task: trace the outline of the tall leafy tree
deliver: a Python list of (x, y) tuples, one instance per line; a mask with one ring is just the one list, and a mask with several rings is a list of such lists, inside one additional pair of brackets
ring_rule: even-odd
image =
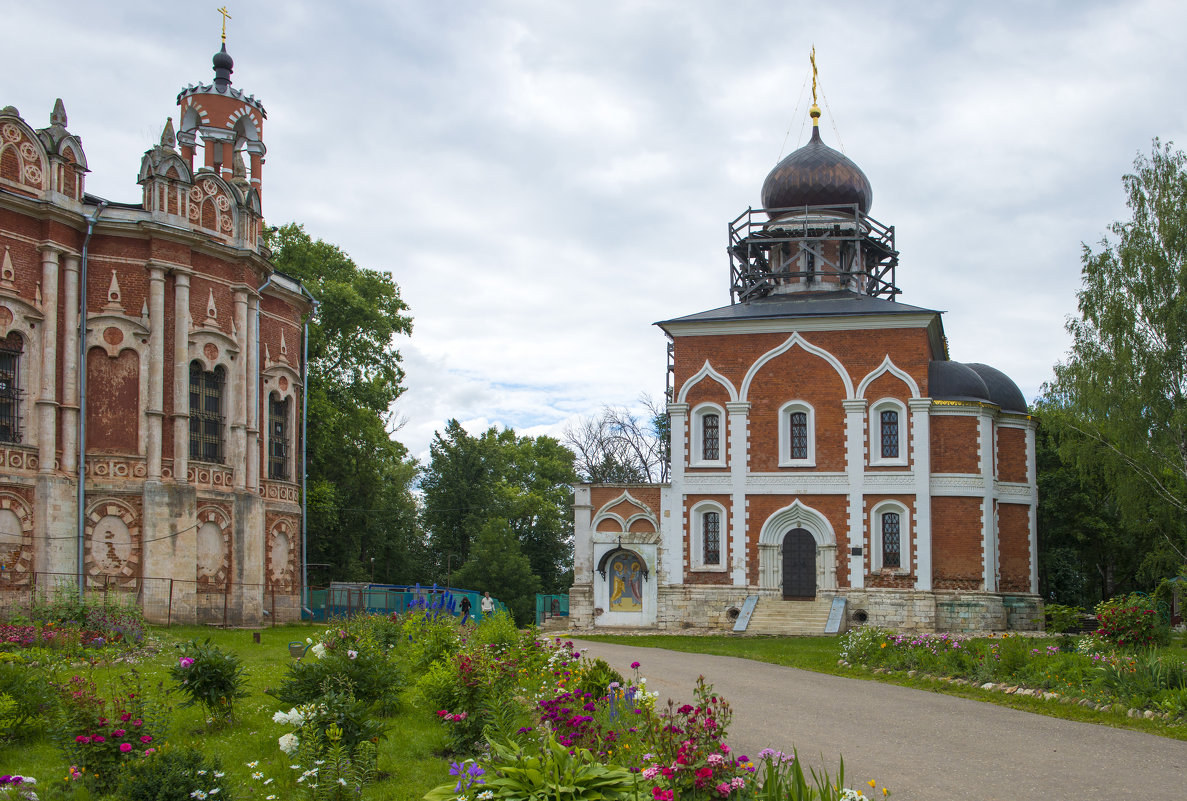
[(1078, 295), (1079, 314), (1067, 323), (1073, 344), (1066, 361), (1058, 365), (1047, 395), (1065, 413), (1063, 421), (1080, 436), (1064, 441), (1063, 452), (1113, 486), (1119, 514), (1135, 528), (1143, 521), (1155, 534), (1142, 571), (1151, 579), (1187, 562), (1187, 533), (1182, 522), (1187, 512), (1187, 155), (1155, 138), (1150, 156), (1138, 155), (1133, 172), (1122, 177), (1131, 219), (1110, 225), (1111, 237), (1104, 238), (1095, 250), (1086, 245), (1083, 250), (1083, 286)]
[(528, 557), (524, 553), (520, 540), (506, 519), (493, 518), (484, 523), (477, 535), (468, 560), (455, 576), (454, 585), (490, 593), (506, 604), (518, 624), (525, 625), (533, 621), (536, 593), (540, 591), (541, 585)]
[(390, 407), (403, 391), (403, 378), (396, 338), (411, 333), (412, 321), (391, 275), (360, 267), (337, 246), (311, 237), (300, 224), (289, 224), (269, 231), (267, 242), (278, 270), (301, 281), (318, 302), (309, 326), (308, 453), (309, 563), (328, 566), (320, 573), (311, 570), (310, 583), (339, 579), (411, 582), (423, 579), (425, 555), (412, 488), (417, 474), (417, 465), (394, 436), (396, 426)]
[(490, 428), (478, 436), (468, 434), (456, 420), (450, 420), (430, 445), (430, 460), (420, 484), (423, 492), (423, 519), (437, 568), (436, 580), (446, 580), (449, 567), (468, 563), (476, 534), (491, 520), (500, 519), (511, 529), (545, 592), (560, 592), (567, 589), (566, 575), (571, 564), (573, 455), (552, 437), (520, 437), (511, 429)]

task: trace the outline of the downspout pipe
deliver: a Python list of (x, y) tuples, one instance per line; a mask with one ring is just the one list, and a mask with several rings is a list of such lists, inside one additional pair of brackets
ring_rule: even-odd
[(88, 247), (96, 222), (108, 204), (108, 200), (100, 200), (93, 214), (87, 218), (87, 228), (81, 251), (78, 342), (79, 388), (78, 438), (77, 446), (78, 450), (77, 467), (78, 473), (77, 496), (77, 580), (80, 600), (85, 597), (85, 483), (87, 387), (86, 336), (88, 323), (87, 312)]
[(302, 396), (301, 400), (302, 410), (301, 446), (302, 464), (301, 490), (302, 504), (301, 532), (302, 550), (301, 563), (302, 573), (302, 601), (306, 612), (312, 617), (312, 612), (310, 608), (311, 598), (308, 591), (307, 574), (307, 482), (308, 474), (307, 449), (308, 364), (308, 339), (310, 319), (317, 313), (319, 303), (305, 288), (303, 284), (299, 284), (302, 293), (310, 299), (312, 305), (310, 313), (306, 317), (303, 327), (302, 378)]

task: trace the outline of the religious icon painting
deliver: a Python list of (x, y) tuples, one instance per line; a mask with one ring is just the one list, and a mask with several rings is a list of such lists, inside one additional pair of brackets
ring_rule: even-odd
[(642, 612), (642, 585), (643, 563), (636, 554), (629, 552), (622, 552), (615, 555), (611, 561), (609, 574), (611, 581), (609, 606), (611, 611), (620, 612)]

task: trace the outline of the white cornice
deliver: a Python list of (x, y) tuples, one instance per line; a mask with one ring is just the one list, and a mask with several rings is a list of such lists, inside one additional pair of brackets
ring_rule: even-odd
[(738, 320), (721, 320), (672, 322), (661, 324), (661, 328), (672, 336), (686, 336), (769, 333), (789, 333), (799, 331), (829, 331), (927, 328), (939, 313), (909, 313), (888, 315), (854, 315), (814, 318), (810, 317), (784, 317)]

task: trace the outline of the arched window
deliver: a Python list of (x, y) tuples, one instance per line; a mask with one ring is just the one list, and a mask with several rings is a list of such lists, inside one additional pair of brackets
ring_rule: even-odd
[(690, 467), (725, 467), (724, 452), (725, 448), (723, 423), (724, 417), (723, 409), (715, 404), (704, 404), (694, 409), (691, 419)]
[(690, 567), (694, 570), (724, 570), (726, 565), (727, 539), (723, 524), (726, 518), (724, 506), (716, 502), (707, 501), (697, 504), (690, 512)]
[(870, 535), (871, 570), (875, 572), (884, 571), (899, 573), (909, 573), (911, 562), (909, 516), (908, 508), (898, 501), (888, 500), (877, 504), (871, 509), (869, 521)]
[(784, 405), (780, 411), (779, 424), (779, 466), (784, 467), (810, 467), (815, 465), (814, 409), (804, 401), (793, 401)]
[(288, 436), (289, 428), (288, 419), (289, 399), (279, 400), (274, 394), (269, 396), (268, 475), (270, 479), (279, 480), (287, 480), (289, 476), (288, 468), (289, 458)]
[(191, 363), (190, 376), (190, 458), (195, 461), (221, 463), (225, 461), (223, 434), (224, 422), (223, 409), (224, 369), (220, 366), (211, 371), (204, 371), (200, 362)]
[(894, 399), (882, 399), (871, 406), (869, 422), (870, 444), (870, 465), (907, 465), (906, 410), (902, 403)]
[(17, 443), (21, 442), (19, 395), (20, 397), (20, 365), (23, 348), (23, 340), (20, 334), (13, 332), (0, 341), (0, 442)]

